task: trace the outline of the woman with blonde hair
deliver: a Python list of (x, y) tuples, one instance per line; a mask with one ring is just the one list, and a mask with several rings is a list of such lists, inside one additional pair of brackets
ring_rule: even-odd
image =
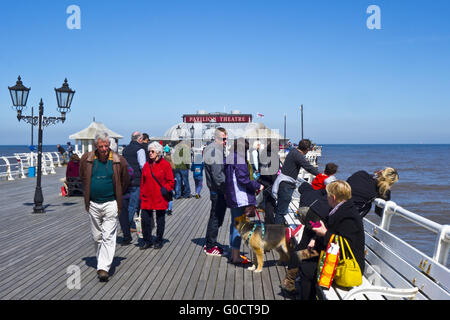
[[(328, 202), (332, 210), (330, 211), (325, 223), (320, 219), (320, 227), (313, 227), (312, 230), (316, 233), (316, 237), (309, 241), (308, 248), (317, 252), (326, 249), (332, 235), (337, 235), (346, 239), (360, 268), (362, 274), (364, 274), (365, 265), (364, 256), (365, 240), (362, 219), (352, 200), (352, 190), (350, 185), (346, 182), (342, 180), (337, 180), (327, 185), (326, 189)], [(318, 293), (316, 289), (317, 275), (317, 269), (319, 257), (317, 256), (313, 258), (301, 261), (299, 267), (301, 298), (304, 300), (311, 300), (315, 299)]]
[[(367, 172), (362, 170), (355, 173), (348, 178), (347, 181), (350, 185), (352, 189), (352, 199), (361, 216), (363, 217), (370, 211), (374, 198), (380, 198), (389, 201), (391, 198), (391, 187), (399, 180), (399, 176), (397, 172), (394, 168), (389, 167), (382, 170), (376, 171), (373, 176)], [(382, 211), (380, 207), (375, 207), (375, 213), (380, 216), (382, 215)]]

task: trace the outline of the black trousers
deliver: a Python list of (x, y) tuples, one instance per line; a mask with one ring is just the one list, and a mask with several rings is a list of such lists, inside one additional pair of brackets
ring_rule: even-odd
[(153, 243), (152, 232), (153, 227), (154, 229), (154, 224), (153, 215), (156, 211), (156, 223), (157, 227), (156, 234), (156, 242), (162, 242), (165, 228), (165, 218), (166, 210), (146, 210), (142, 209), (141, 214), (141, 220), (143, 236), (144, 243)]
[(275, 215), (276, 201), (271, 194), (272, 190), (271, 188), (269, 189), (265, 190), (264, 188), (263, 193), (265, 208), (264, 222), (267, 224), (275, 224)]
[(220, 193), (213, 193), (211, 192), (210, 196), (211, 204), (210, 217), (208, 222), (205, 240), (205, 244), (208, 249), (218, 245), (217, 240), (218, 232), (220, 227), (222, 226), (226, 210), (226, 204), (224, 194)]
[(318, 257), (306, 260), (300, 262), (299, 267), (298, 279), (296, 282), (296, 286), (298, 286), (298, 290), (300, 294), (302, 300), (316, 300), (316, 296), (318, 292), (317, 289), (317, 275)]

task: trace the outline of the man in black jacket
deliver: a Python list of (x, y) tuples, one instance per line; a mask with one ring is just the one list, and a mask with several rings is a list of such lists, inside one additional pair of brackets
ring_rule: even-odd
[(215, 141), (210, 144), (204, 149), (205, 169), (206, 182), (210, 192), (211, 207), (209, 219), (206, 232), (204, 250), (205, 254), (215, 256), (223, 256), (223, 249), (218, 245), (217, 238), (219, 229), (222, 225), (226, 211), (225, 192), (224, 154), (227, 138), (227, 131), (223, 128), (217, 128), (215, 132)]
[(146, 161), (146, 154), (147, 152), (142, 145), (143, 139), (143, 135), (138, 131), (132, 133), (130, 144), (123, 149), (123, 156), (127, 161), (128, 165), (133, 169), (133, 178), (127, 191), (125, 192), (123, 204), (122, 213), (119, 218), (120, 223), (123, 234), (123, 238), (122, 245), (126, 245), (130, 244), (132, 240), (131, 233), (131, 229), (135, 230), (135, 227), (133, 219), (135, 213), (139, 210), (140, 204), (140, 198), (139, 200), (140, 193), (141, 173)]
[[(281, 174), (282, 174), (296, 180), (298, 176), (300, 169), (303, 168), (308, 172), (314, 175), (318, 175), (319, 171), (306, 160), (305, 156), (311, 149), (311, 141), (308, 139), (304, 139), (299, 142), (298, 148), (295, 148), (288, 153), (281, 170)], [(275, 222), (277, 224), (282, 224), (284, 220), (284, 215), (287, 214), (288, 210), (296, 185), (287, 181), (284, 181), (279, 184), (278, 192)]]

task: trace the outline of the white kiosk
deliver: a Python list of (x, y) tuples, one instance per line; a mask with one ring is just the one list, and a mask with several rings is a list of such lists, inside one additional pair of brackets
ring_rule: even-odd
[[(94, 120), (88, 127), (76, 133), (69, 136), (69, 139), (75, 140), (75, 153), (82, 154), (94, 150), (94, 142), (95, 136), (97, 132), (103, 131), (107, 132), (110, 137), (116, 140), (118, 146), (118, 140), (124, 138), (121, 135), (107, 128), (103, 123), (97, 122)], [(81, 141), (81, 153), (79, 150), (79, 144)]]

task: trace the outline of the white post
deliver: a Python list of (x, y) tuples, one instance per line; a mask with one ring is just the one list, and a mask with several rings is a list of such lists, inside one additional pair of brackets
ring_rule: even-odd
[(447, 261), (449, 249), (450, 249), (450, 225), (444, 225), (437, 239), (433, 256), (433, 259), (437, 261), (441, 264), (445, 266)]
[(4, 157), (2, 157), (6, 164), (7, 173), (6, 171), (7, 176), (7, 180), (16, 180), (12, 177), (11, 170), (11, 166), (7, 158), (3, 156)]
[(48, 159), (49, 157), (50, 165), (50, 173), (52, 174), (56, 174), (55, 169), (54, 162), (53, 164), (53, 159), (50, 152), (45, 154), (47, 155)]
[(388, 231), (389, 231), (390, 226), (392, 217), (395, 213), (395, 207), (397, 207), (396, 203), (395, 203), (391, 201), (387, 201), (386, 203), (385, 201), (385, 206), (383, 210), (383, 214), (381, 224), (380, 222), (380, 227), (385, 230)]
[(23, 162), (20, 157), (16, 155), (17, 162), (20, 163), (20, 168), (19, 170), (21, 175), (19, 176), (23, 179), (27, 177), (26, 176), (24, 172), (24, 169)]

